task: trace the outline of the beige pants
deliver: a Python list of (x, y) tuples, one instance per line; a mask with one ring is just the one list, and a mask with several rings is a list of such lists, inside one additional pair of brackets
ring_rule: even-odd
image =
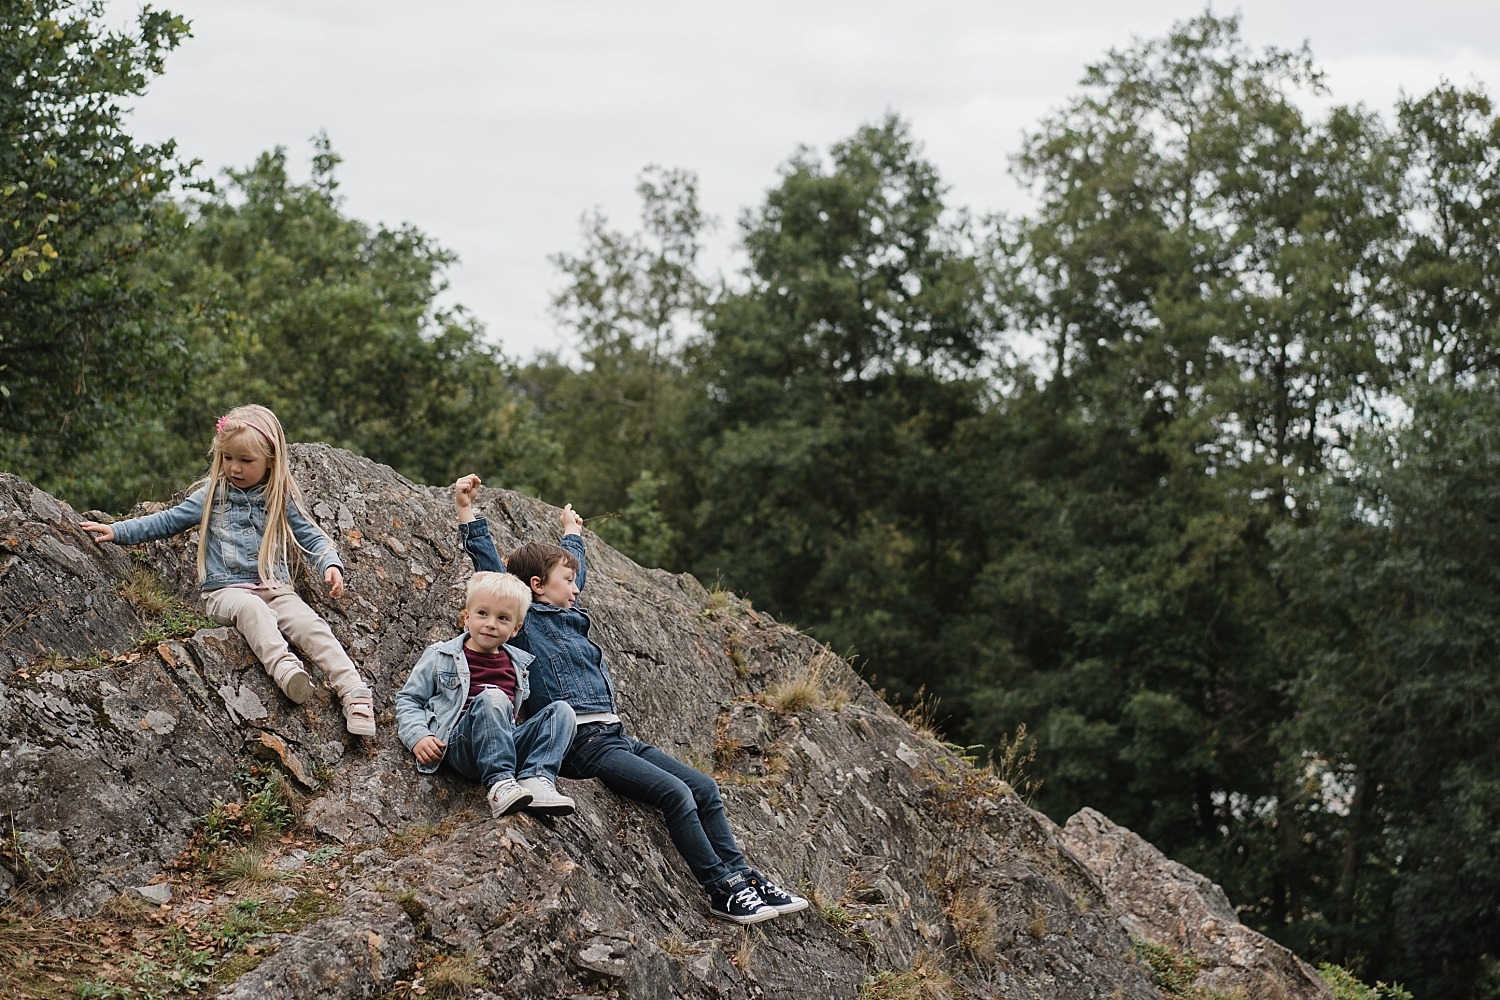
[(291, 640), (322, 670), (326, 683), (346, 705), (350, 697), (368, 702), (372, 696), (356, 667), (325, 621), (297, 595), (289, 584), (278, 582), (268, 586), (254, 589), (224, 588), (207, 592), (204, 596), (207, 610), (217, 621), (237, 627), (278, 688), (283, 687), (288, 675), (301, 664), (289, 648), (287, 639)]

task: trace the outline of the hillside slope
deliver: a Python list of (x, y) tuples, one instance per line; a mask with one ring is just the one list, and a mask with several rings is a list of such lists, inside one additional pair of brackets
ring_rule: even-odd
[[(1094, 813), (1080, 814), (1064, 831), (890, 710), (846, 665), (811, 639), (690, 578), (640, 568), (590, 535), (587, 604), (621, 692), (622, 713), (637, 735), (717, 775), (747, 855), (772, 874), (812, 895), (815, 908), (745, 930), (713, 919), (655, 815), (591, 782), (564, 782), (580, 809), (567, 819), (489, 818), (477, 785), (445, 775), (421, 777), (395, 735), (390, 700), (425, 644), (454, 635), (468, 563), (458, 548), (447, 490), (411, 484), (388, 468), (322, 445), (296, 445), (293, 463), (319, 523), (337, 540), (349, 569), (343, 599), (311, 598), (373, 682), (382, 726), (375, 741), (350, 739), (326, 690), (299, 708), (277, 693), (236, 632), (183, 614), (197, 602), (191, 535), (130, 550), (90, 543), (71, 508), (12, 476), (0, 475), (0, 880), (7, 898), (0, 947), (15, 964), (1, 975), (4, 995), (41, 996), (142, 995), (147, 958), (158, 980), (238, 998), (409, 997), (977, 997), (1146, 1000), (1160, 996), (1133, 938), (1193, 953), (1200, 982), (1233, 997), (1326, 997), (1303, 962), (1238, 924), (1218, 889)], [(482, 501), (502, 551), (520, 539), (556, 536), (556, 509), (497, 489)], [(256, 839), (248, 819), (270, 790), (297, 810)], [(801, 706), (785, 684), (801, 680)]]

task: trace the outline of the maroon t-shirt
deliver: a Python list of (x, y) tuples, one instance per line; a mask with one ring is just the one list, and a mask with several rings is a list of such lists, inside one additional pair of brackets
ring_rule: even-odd
[(469, 667), (471, 680), (467, 699), (472, 699), (479, 691), (486, 687), (499, 687), (507, 697), (513, 699), (516, 691), (517, 679), (514, 665), (502, 646), (494, 654), (487, 654), (470, 649), (465, 645), (464, 652)]

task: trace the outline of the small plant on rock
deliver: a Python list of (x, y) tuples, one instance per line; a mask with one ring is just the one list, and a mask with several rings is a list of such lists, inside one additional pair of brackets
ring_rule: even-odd
[(1191, 955), (1178, 952), (1164, 945), (1136, 938), (1134, 945), (1137, 957), (1152, 973), (1156, 987), (1169, 1000), (1239, 1000), (1229, 994), (1196, 984), (1197, 975), (1204, 966), (1202, 961)]
[(954, 984), (951, 975), (941, 967), (932, 955), (917, 955), (913, 961), (912, 968), (902, 971), (882, 971), (871, 977), (862, 985), (858, 996), (859, 1000), (947, 1000), (952, 996)]
[(968, 885), (956, 887), (943, 909), (958, 939), (960, 946), (977, 961), (984, 965), (994, 961), (998, 948), (995, 929), (996, 912), (979, 889)]
[(773, 684), (766, 689), (762, 697), (767, 705), (777, 711), (796, 712), (804, 709), (819, 707), (838, 708), (848, 703), (849, 694), (834, 682), (835, 664), (844, 662), (825, 647), (810, 661), (794, 674)]
[(439, 998), (450, 998), (470, 995), (473, 991), (490, 985), (490, 979), (475, 956), (468, 953), (454, 955), (437, 955), (426, 966), (423, 981), (428, 996)]
[(1398, 984), (1387, 984), (1379, 981), (1373, 986), (1367, 986), (1346, 968), (1328, 963), (1323, 963), (1318, 966), (1319, 975), (1328, 986), (1335, 1000), (1412, 1000), (1412, 994)]

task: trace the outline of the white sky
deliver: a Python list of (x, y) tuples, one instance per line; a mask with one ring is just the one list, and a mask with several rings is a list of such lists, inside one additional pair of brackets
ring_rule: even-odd
[[(1007, 173), (1022, 134), (1074, 93), (1086, 65), (1138, 38), (1154, 38), (1206, 8), (1193, 0), (1055, 0), (1051, 2), (846, 0), (756, 3), (445, 0), (157, 0), (155, 5), (187, 16), (194, 30), (138, 105), (130, 127), (143, 140), (177, 139), (182, 155), (202, 159), (206, 175), (250, 164), (263, 150), (285, 145), (295, 176), (306, 178), (311, 136), (324, 129), (344, 161), (338, 171), (345, 213), (370, 223), (413, 224), (459, 255), (447, 300), (468, 306), (513, 359), (569, 346), (548, 316), (548, 302), (560, 282), (547, 256), (580, 249), (580, 215), (597, 206), (617, 229), (637, 228), (637, 175), (650, 163), (695, 171), (703, 207), (722, 222), (709, 264), (727, 272), (739, 214), (760, 201), (799, 144), (824, 149), (892, 110), (903, 116), (950, 188), (949, 204), (979, 212), (1025, 209), (1028, 200)], [(1421, 94), (1443, 78), (1500, 95), (1500, 4), (1493, 0), (1246, 0), (1240, 7), (1243, 36), (1252, 47), (1310, 45), (1337, 101), (1389, 112), (1400, 93)], [(137, 0), (108, 0), (108, 22), (120, 27), (140, 6)]]

